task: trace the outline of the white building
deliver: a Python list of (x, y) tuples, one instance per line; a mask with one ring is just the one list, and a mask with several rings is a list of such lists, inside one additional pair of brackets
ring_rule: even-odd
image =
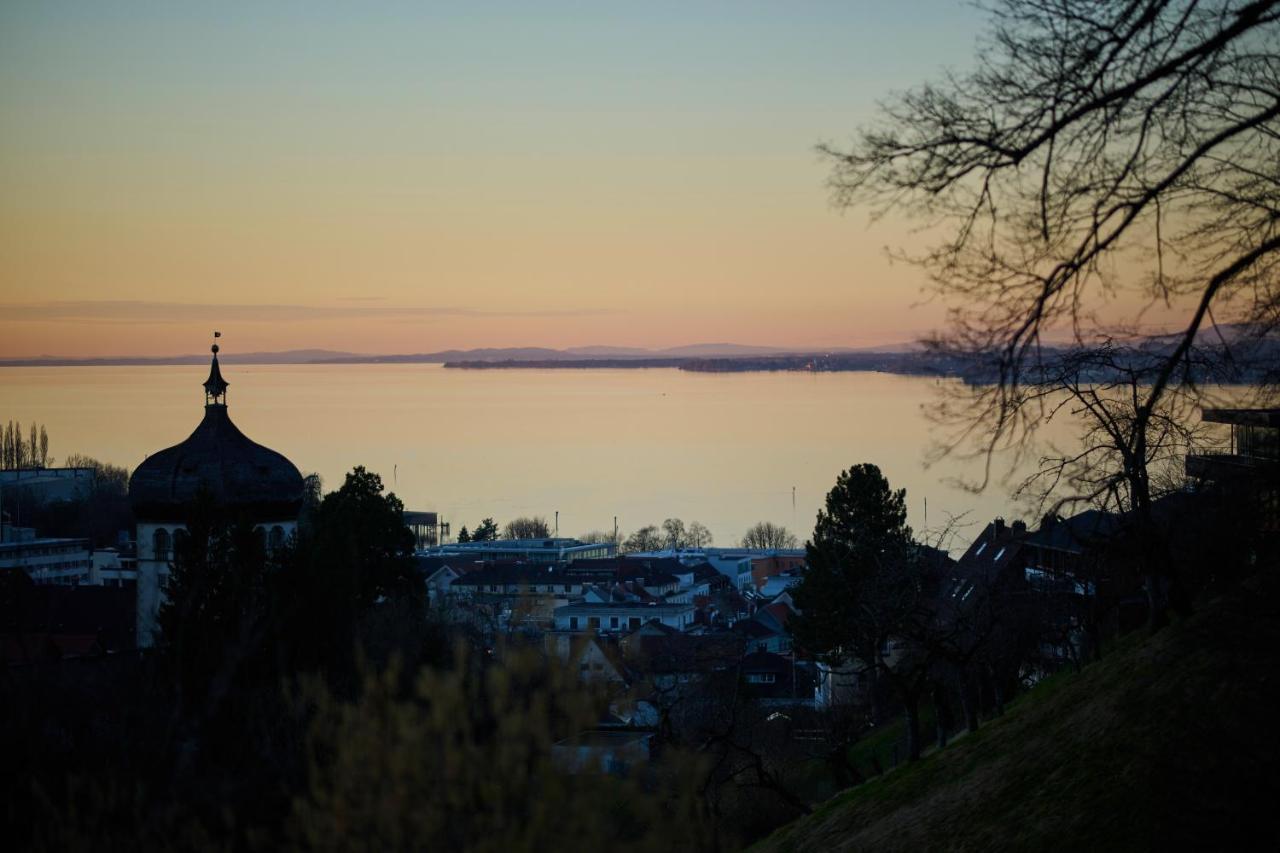
[(743, 591), (753, 588), (753, 552), (741, 549), (721, 549), (708, 547), (693, 549), (669, 549), (647, 552), (639, 552), (628, 554), (628, 558), (635, 559), (651, 558), (656, 559), (675, 559), (687, 565), (704, 562), (709, 564), (718, 572), (727, 578), (735, 589)]
[(620, 601), (602, 602), (582, 601), (556, 608), (554, 613), (555, 627), (557, 631), (612, 633), (633, 631), (652, 621), (656, 621), (671, 628), (682, 631), (694, 624), (695, 606), (691, 603), (652, 603), (637, 601)]
[(281, 546), (294, 535), (303, 495), (303, 479), (297, 468), (283, 455), (250, 441), (229, 419), (226, 395), (228, 384), (221, 375), (215, 343), (209, 377), (204, 383), (205, 403), (203, 420), (184, 442), (151, 455), (136, 468), (130, 480), (129, 493), (137, 523), (137, 643), (141, 648), (155, 644), (156, 617), (164, 597), (164, 584), (198, 496), (207, 495), (219, 506), (252, 521), (269, 548)]
[(93, 562), (88, 540), (77, 538), (36, 538), (32, 535), (25, 535), (29, 529), (23, 528), (11, 528), (5, 525), (6, 541), (0, 543), (0, 569), (22, 569), (36, 584), (87, 585), (91, 583)]

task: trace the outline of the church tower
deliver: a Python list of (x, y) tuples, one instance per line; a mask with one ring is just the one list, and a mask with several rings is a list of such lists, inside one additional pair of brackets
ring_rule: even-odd
[(186, 533), (186, 524), (198, 494), (205, 490), (220, 505), (249, 519), (261, 532), (269, 549), (281, 546), (294, 534), (303, 497), (303, 479), (298, 469), (282, 454), (252, 442), (230, 420), (227, 407), (228, 382), (222, 376), (218, 359), (219, 346), (215, 343), (208, 377), (203, 384), (205, 399), (203, 420), (185, 441), (151, 455), (134, 470), (128, 490), (137, 524), (137, 643), (141, 648), (154, 645), (158, 611), (164, 599), (164, 587), (173, 559), (175, 541)]

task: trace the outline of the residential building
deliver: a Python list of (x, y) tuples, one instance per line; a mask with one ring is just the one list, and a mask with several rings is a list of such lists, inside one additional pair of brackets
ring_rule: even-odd
[(625, 776), (649, 763), (654, 753), (656, 732), (646, 729), (617, 728), (613, 729), (599, 729), (580, 733), (552, 745), (552, 759), (558, 766), (571, 773), (580, 774), (599, 774)]
[[(752, 581), (755, 589), (765, 595), (776, 594), (767, 592), (765, 588), (774, 577), (783, 576), (791, 578), (793, 583), (801, 577), (806, 564), (806, 551), (802, 548), (797, 549), (772, 549), (768, 550), (750, 549), (742, 549), (742, 553), (750, 555), (752, 562)], [(775, 583), (769, 588), (778, 589), (779, 585)]]
[(21, 568), (0, 569), (0, 656), (7, 665), (45, 663), (71, 658), (88, 657), (135, 649), (135, 613), (136, 598), (132, 589), (89, 585), (77, 586), (38, 584)]
[(765, 651), (757, 651), (744, 656), (739, 664), (739, 674), (744, 693), (766, 705), (814, 705), (815, 683), (812, 670), (808, 665), (800, 665), (792, 654), (787, 656)]
[(1186, 474), (1202, 487), (1215, 487), (1225, 497), (1233, 499), (1236, 506), (1256, 518), (1257, 527), (1271, 535), (1280, 531), (1280, 409), (1204, 409), (1202, 415), (1205, 422), (1229, 425), (1229, 441), (1216, 451), (1188, 454), (1185, 465)]
[(705, 562), (726, 578), (733, 587), (739, 590), (748, 590), (753, 588), (752, 572), (753, 568), (753, 552), (746, 549), (730, 549), (706, 547), (695, 549), (669, 549), (647, 552), (637, 552), (626, 556), (631, 559), (674, 559), (688, 566)]
[(626, 686), (630, 680), (630, 670), (617, 644), (595, 635), (577, 633), (549, 632), (544, 636), (548, 651), (578, 672), (579, 679), (585, 683), (621, 688)]
[(560, 631), (606, 633), (620, 633), (633, 631), (654, 620), (674, 630), (682, 631), (693, 625), (695, 608), (692, 603), (667, 603), (632, 601), (588, 601), (584, 600), (555, 608), (554, 615), (555, 628)]

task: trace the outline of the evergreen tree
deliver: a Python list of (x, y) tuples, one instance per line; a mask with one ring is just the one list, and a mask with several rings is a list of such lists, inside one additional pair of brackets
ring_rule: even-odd
[[(927, 610), (921, 608), (928, 589), (927, 567), (906, 523), (905, 489), (893, 490), (876, 465), (861, 463), (840, 474), (818, 516), (812, 540), (806, 544), (808, 568), (802, 582), (790, 591), (801, 614), (788, 624), (798, 644), (834, 667), (851, 668), (888, 687), (902, 704), (907, 717), (910, 758), (919, 756), (918, 703), (927, 683), (927, 650), (922, 655), (914, 642), (928, 622)], [(901, 645), (889, 655), (890, 642)]]
[(423, 604), (426, 590), (413, 562), (414, 536), (403, 520), (403, 503), (392, 493), (383, 494), (382, 478), (360, 466), (347, 474), (342, 487), (324, 497), (299, 541), (297, 558), (284, 567), (283, 581), (288, 594), (281, 602), (285, 609), (284, 637), (303, 663), (322, 665), (345, 662), (354, 649), (357, 623), (373, 608), (389, 603)]
[(214, 708), (239, 677), (265, 659), (262, 654), (270, 633), (270, 616), (274, 594), (267, 550), (261, 532), (245, 520), (227, 515), (207, 493), (199, 495), (183, 529), (174, 538), (174, 557), (164, 589), (167, 597), (158, 614), (161, 641), (185, 704)]
[(499, 531), (498, 524), (490, 517), (486, 517), (482, 521), (474, 530), (471, 534), (471, 541), (476, 542), (480, 542), (493, 541), (497, 539)]

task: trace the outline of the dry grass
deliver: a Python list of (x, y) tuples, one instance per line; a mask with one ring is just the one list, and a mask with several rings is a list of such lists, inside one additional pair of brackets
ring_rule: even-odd
[(1280, 584), (1274, 575), (1255, 579), (1243, 590), (1206, 604), (1195, 616), (1152, 637), (1135, 637), (1083, 672), (1054, 678), (1021, 701), (1002, 719), (919, 762), (831, 798), (810, 817), (779, 830), (755, 848), (766, 851), (855, 850), (1061, 850), (1280, 849), (1280, 832), (1271, 812), (1280, 783), (1280, 744), (1273, 731), (1280, 685), (1271, 673), (1280, 635)]

